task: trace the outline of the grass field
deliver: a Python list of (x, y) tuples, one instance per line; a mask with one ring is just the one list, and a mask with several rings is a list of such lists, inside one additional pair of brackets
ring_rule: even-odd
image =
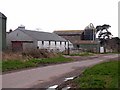
[(4, 61), (3, 59), (2, 66), (2, 70), (3, 72), (13, 70), (25, 68), (31, 67), (35, 67), (46, 64), (52, 64), (57, 63), (68, 62), (72, 61), (72, 59), (63, 57), (64, 56), (61, 56), (53, 58), (37, 59), (34, 58), (29, 60), (24, 61), (18, 60), (12, 60)]
[(120, 75), (118, 75), (118, 62), (120, 65), (120, 60), (119, 62), (117, 61), (110, 61), (112, 62), (107, 62), (100, 64), (94, 66), (85, 70), (82, 76), (83, 77), (79, 77), (74, 80), (74, 82), (78, 88), (118, 88), (118, 79), (120, 79)]
[(0, 74), (2, 71), (2, 60), (0, 60)]
[(95, 53), (86, 52), (82, 52), (82, 53), (70, 54), (70, 56), (93, 56), (94, 54)]

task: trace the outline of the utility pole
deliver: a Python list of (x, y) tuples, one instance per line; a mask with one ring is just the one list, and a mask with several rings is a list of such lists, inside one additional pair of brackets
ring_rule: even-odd
[(68, 56), (70, 53), (69, 43), (69, 39), (68, 42)]
[(96, 29), (93, 29), (93, 41), (95, 41), (96, 35)]
[(93, 42), (94, 40), (94, 28), (93, 30)]

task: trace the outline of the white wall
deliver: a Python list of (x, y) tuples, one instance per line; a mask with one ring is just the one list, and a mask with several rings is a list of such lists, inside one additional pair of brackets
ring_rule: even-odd
[(36, 45), (40, 48), (43, 48), (42, 41), (38, 41), (38, 45)]
[[(69, 41), (69, 47), (70, 49), (74, 48), (72, 43)], [(68, 41), (67, 43), (67, 48), (68, 46)]]
[(42, 41), (38, 41), (38, 45), (39, 49), (47, 49), (52, 50), (53, 48), (54, 51), (59, 50), (61, 52), (68, 48), (68, 43), (67, 41), (65, 46), (65, 42), (61, 42), (61, 46), (60, 43), (59, 41), (57, 41), (55, 46), (55, 41), (50, 41), (50, 45), (49, 46), (49, 41), (44, 41), (44, 45), (42, 45)]
[(60, 42), (56, 42), (56, 49), (60, 49), (59, 50), (61, 49), (60, 44)]
[(56, 48), (55, 43), (55, 41), (51, 41), (50, 44), (50, 49), (55, 49)]
[(44, 41), (44, 45), (43, 46), (42, 44), (43, 48), (49, 49), (50, 48), (49, 43), (49, 41)]
[(65, 46), (65, 42), (62, 42), (60, 46), (60, 51), (65, 50), (65, 47), (67, 50), (67, 47)]

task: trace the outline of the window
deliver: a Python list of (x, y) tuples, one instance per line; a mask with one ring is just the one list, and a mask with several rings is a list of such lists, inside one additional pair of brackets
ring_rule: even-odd
[(65, 41), (65, 45), (66, 47), (66, 43)]
[(77, 48), (79, 48), (79, 45), (77, 45)]
[(56, 46), (56, 42), (55, 40), (55, 44)]
[(42, 45), (44, 45), (44, 41), (42, 41)]
[(62, 45), (62, 42), (60, 40), (60, 45)]
[(49, 46), (51, 44), (49, 40)]

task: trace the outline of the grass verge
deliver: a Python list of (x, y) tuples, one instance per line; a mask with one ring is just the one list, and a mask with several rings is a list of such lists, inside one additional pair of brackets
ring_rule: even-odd
[(120, 65), (120, 61), (110, 61), (112, 62), (107, 62), (100, 64), (94, 66), (85, 70), (83, 73), (82, 77), (79, 77), (74, 80), (74, 84), (76, 84), (76, 87), (79, 88), (118, 88), (118, 80), (120, 77), (120, 75), (118, 75), (118, 62)]
[(70, 56), (93, 56), (95, 54), (88, 52), (82, 52), (82, 53), (70, 54)]
[(2, 66), (2, 72), (14, 70), (25, 68), (31, 67), (35, 67), (46, 64), (50, 64), (59, 63), (68, 62), (72, 61), (72, 59), (63, 57), (64, 56), (60, 56), (58, 57), (52, 58), (38, 59), (33, 58), (33, 59), (28, 60), (24, 61), (18, 60), (12, 60), (4, 61), (3, 59)]

